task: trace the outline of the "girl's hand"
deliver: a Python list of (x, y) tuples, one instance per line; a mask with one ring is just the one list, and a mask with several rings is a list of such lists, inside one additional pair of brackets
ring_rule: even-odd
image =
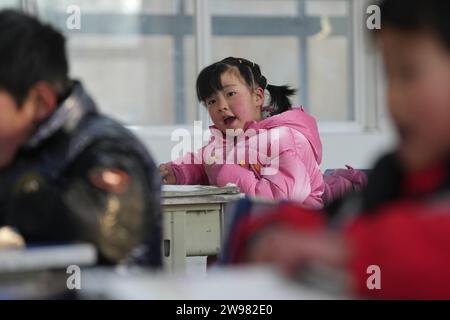
[(173, 170), (171, 166), (166, 164), (163, 164), (159, 166), (159, 167), (161, 179), (163, 184), (169, 185), (173, 185), (176, 184), (176, 177)]

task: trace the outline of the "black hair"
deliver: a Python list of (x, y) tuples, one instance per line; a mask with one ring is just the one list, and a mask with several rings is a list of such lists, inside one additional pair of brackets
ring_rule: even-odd
[(197, 79), (196, 85), (197, 91), (197, 96), (199, 101), (204, 102), (214, 93), (223, 89), (221, 81), (221, 75), (226, 72), (234, 69), (238, 71), (241, 77), (250, 88), (255, 88), (260, 87), (269, 91), (271, 98), (270, 105), (274, 107), (270, 115), (273, 115), (281, 113), (292, 108), (290, 97), (294, 95), (297, 91), (287, 86), (277, 86), (268, 84), (267, 80), (262, 74), (258, 64), (242, 58), (228, 57), (205, 68), (201, 71)]
[(430, 31), (436, 34), (450, 52), (450, 20), (449, 16), (450, 10), (450, 2), (443, 0), (382, 0), (379, 4), (381, 15), (381, 30), (386, 27), (390, 27), (409, 32), (426, 31)]
[(0, 13), (0, 88), (6, 91), (13, 96), (18, 106), (22, 105), (30, 90), (37, 82), (42, 81), (48, 82), (56, 92), (59, 100), (68, 89), (70, 82), (68, 79), (68, 64), (66, 56), (65, 43), (65, 39), (63, 35), (48, 25), (42, 24), (35, 18), (14, 10), (2, 10)]

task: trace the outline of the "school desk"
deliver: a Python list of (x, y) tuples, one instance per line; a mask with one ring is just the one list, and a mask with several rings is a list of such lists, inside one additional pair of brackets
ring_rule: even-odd
[(163, 253), (164, 269), (170, 272), (183, 273), (186, 271), (186, 256), (210, 256), (217, 255), (220, 251), (224, 230), (224, 215), (226, 203), (241, 198), (239, 190), (236, 186), (229, 186), (221, 188), (210, 186), (163, 186), (162, 191), (163, 225)]

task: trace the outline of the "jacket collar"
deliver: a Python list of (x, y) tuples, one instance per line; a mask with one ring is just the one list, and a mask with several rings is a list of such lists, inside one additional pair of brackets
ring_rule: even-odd
[(69, 133), (76, 129), (81, 120), (89, 113), (96, 113), (97, 109), (93, 101), (85, 91), (81, 83), (75, 80), (73, 88), (69, 96), (59, 105), (54, 113), (49, 118), (39, 125), (36, 131), (25, 145), (25, 148), (36, 148), (43, 142), (52, 136), (57, 132), (61, 130), (67, 133)]

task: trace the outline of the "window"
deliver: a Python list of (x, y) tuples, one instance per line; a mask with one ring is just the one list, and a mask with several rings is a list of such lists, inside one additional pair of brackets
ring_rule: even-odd
[[(65, 0), (56, 3), (52, 0), (38, 0), (38, 12), (40, 17), (54, 24), (69, 37), (68, 49), (71, 65), (72, 77), (83, 80), (103, 111), (116, 117), (130, 125), (139, 126), (165, 125), (191, 123), (196, 117), (196, 101), (186, 101), (185, 65), (191, 63), (188, 59), (194, 56), (193, 48), (185, 48), (185, 39), (192, 36), (192, 16), (185, 14), (184, 1), (166, 0), (117, 0), (113, 1)], [(66, 10), (69, 5), (78, 5), (81, 10), (81, 30), (67, 30), (66, 21), (69, 15)]]
[(227, 1), (211, 0), (210, 5), (213, 16), (213, 36), (212, 47), (213, 61), (230, 55), (246, 57), (257, 62), (270, 82), (274, 84), (289, 84), (299, 89), (298, 96), (294, 99), (295, 105), (303, 105), (321, 121), (346, 121), (355, 119), (350, 89), (352, 69), (349, 63), (352, 43), (351, 38), (351, 24), (350, 11), (351, 1), (286, 1), (259, 1), (241, 0)]
[[(300, 89), (293, 102), (302, 105), (318, 118), (324, 149), (323, 168), (333, 168), (349, 163), (359, 168), (369, 167), (374, 156), (391, 143), (390, 130), (383, 113), (384, 99), (382, 70), (379, 59), (366, 34), (366, 8), (373, 2), (369, 0), (124, 0), (19, 0), (0, 0), (0, 5), (18, 6), (52, 23), (67, 35), (72, 76), (83, 80), (103, 111), (125, 122), (142, 138), (158, 162), (170, 161), (171, 148), (177, 143), (170, 140), (173, 128), (182, 126), (192, 131), (194, 120), (201, 119), (206, 128), (208, 117), (204, 108), (197, 104), (195, 92), (195, 82), (198, 71), (205, 65), (229, 55), (244, 56), (259, 63), (270, 82), (274, 84), (289, 84)], [(69, 30), (66, 26), (68, 5), (78, 5), (81, 10), (81, 30)]]
[[(358, 69), (360, 60), (356, 55), (356, 35), (361, 26), (355, 28), (355, 16), (362, 15), (364, 4), (354, 0), (115, 0), (90, 1), (86, 0), (36, 0), (37, 12), (39, 16), (55, 25), (68, 36), (68, 51), (70, 56), (72, 76), (83, 80), (103, 111), (116, 117), (130, 125), (139, 127), (185, 125), (192, 125), (194, 120), (205, 119), (205, 108), (199, 108), (195, 92), (195, 82), (198, 71), (205, 65), (197, 57), (204, 54), (203, 62), (213, 62), (228, 56), (242, 56), (258, 62), (271, 84), (288, 84), (298, 89), (298, 95), (293, 99), (295, 105), (302, 105), (323, 124), (341, 124), (347, 127), (358, 122), (365, 126), (367, 112), (358, 110), (364, 106), (358, 96), (365, 90), (359, 89)], [(81, 10), (81, 30), (69, 30), (66, 26), (68, 5), (78, 5)], [(210, 23), (210, 28), (194, 28), (199, 16)], [(199, 52), (196, 41), (201, 41), (208, 49), (206, 53)], [(195, 3), (206, 6), (206, 10), (196, 10)], [(358, 38), (359, 43), (365, 39)]]

